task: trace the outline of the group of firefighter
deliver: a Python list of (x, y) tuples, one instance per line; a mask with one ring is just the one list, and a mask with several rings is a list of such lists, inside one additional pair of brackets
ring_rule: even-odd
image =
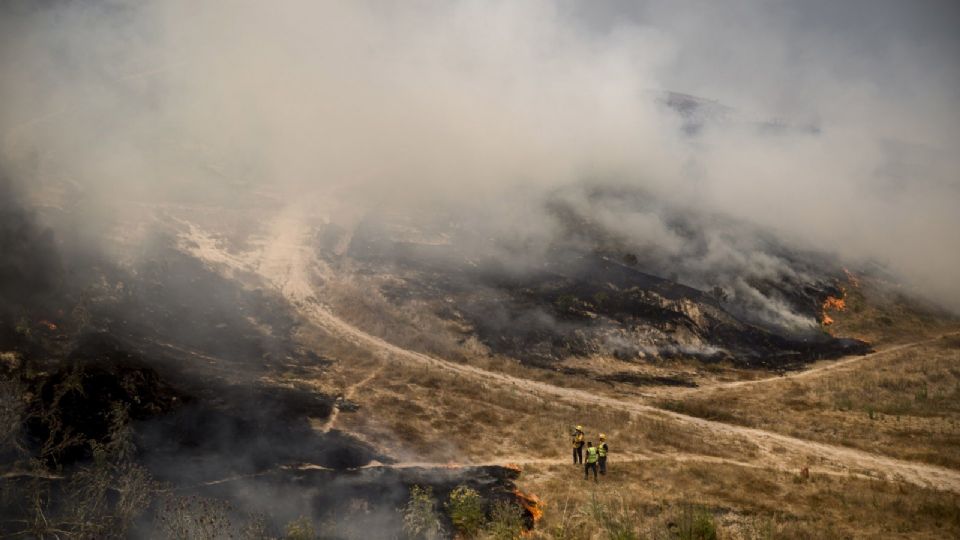
[(573, 434), (573, 460), (575, 465), (579, 464), (583, 464), (584, 468), (584, 480), (588, 480), (590, 472), (593, 472), (594, 482), (598, 481), (598, 475), (605, 475), (607, 461), (608, 447), (605, 434), (599, 433), (599, 443), (595, 446), (592, 441), (586, 441), (582, 425), (577, 425)]

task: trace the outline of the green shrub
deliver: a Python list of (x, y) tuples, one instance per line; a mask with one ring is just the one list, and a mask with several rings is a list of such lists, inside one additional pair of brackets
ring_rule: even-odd
[(457, 531), (465, 538), (473, 538), (482, 529), (485, 520), (483, 499), (477, 491), (464, 485), (460, 485), (452, 491), (446, 504), (447, 513)]

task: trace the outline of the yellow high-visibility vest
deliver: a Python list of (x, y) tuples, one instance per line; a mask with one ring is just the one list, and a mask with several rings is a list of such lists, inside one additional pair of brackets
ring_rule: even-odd
[(580, 432), (578, 432), (575, 436), (573, 440), (573, 447), (576, 448), (582, 446), (584, 443), (584, 434)]
[(596, 447), (588, 447), (587, 452), (586, 463), (596, 463), (598, 460), (598, 453)]
[(605, 457), (607, 454), (607, 444), (605, 443), (601, 443), (598, 447), (598, 453), (600, 457)]

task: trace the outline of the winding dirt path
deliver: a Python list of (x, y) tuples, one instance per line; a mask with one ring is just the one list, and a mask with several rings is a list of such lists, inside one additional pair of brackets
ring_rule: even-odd
[[(763, 430), (692, 417), (641, 403), (598, 395), (582, 390), (562, 387), (457, 363), (402, 348), (369, 334), (339, 318), (317, 300), (310, 280), (312, 265), (317, 263), (308, 245), (309, 228), (296, 212), (281, 215), (273, 228), (273, 241), (266, 242), (264, 250), (241, 257), (224, 253), (192, 227), (184, 248), (207, 262), (256, 272), (269, 284), (277, 289), (310, 321), (334, 337), (370, 351), (386, 361), (410, 363), (446, 371), (505, 388), (580, 404), (588, 403), (660, 419), (669, 419), (706, 438), (732, 436), (743, 438), (757, 445), (761, 456), (752, 461), (754, 466), (792, 472), (814, 459), (821, 470), (830, 470), (834, 474), (850, 474), (905, 482), (938, 490), (960, 492), (960, 471), (873, 454), (860, 450), (806, 440)], [(797, 375), (810, 376), (863, 360), (861, 355)], [(885, 349), (871, 356), (885, 354), (932, 340)], [(760, 381), (743, 381), (754, 385)]]

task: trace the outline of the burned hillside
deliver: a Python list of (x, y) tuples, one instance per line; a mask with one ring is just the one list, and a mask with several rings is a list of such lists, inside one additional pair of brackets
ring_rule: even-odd
[[(379, 293), (397, 305), (432, 305), (437, 316), (456, 325), (466, 336), (474, 336), (495, 354), (516, 358), (529, 365), (548, 368), (569, 357), (611, 355), (630, 361), (686, 357), (705, 361), (730, 360), (739, 365), (772, 369), (795, 368), (809, 361), (869, 351), (867, 343), (830, 336), (821, 326), (825, 299), (841, 295), (841, 284), (846, 278), (841, 268), (824, 255), (793, 250), (738, 223), (745, 232), (733, 247), (741, 260), (711, 262), (718, 243), (712, 220), (652, 206), (636, 193), (591, 191), (588, 198), (600, 206), (614, 199), (618, 215), (640, 214), (662, 220), (670, 233), (682, 239), (683, 249), (673, 252), (629, 242), (627, 237), (557, 201), (546, 206), (546, 214), (555, 222), (556, 234), (533, 240), (490, 237), (490, 230), (469, 228), (480, 219), (465, 217), (420, 222), (371, 216), (348, 235), (332, 225), (323, 225), (317, 239), (320, 256), (328, 263), (364, 275), (384, 277)], [(625, 206), (624, 200), (636, 200), (637, 206)]]
[[(388, 464), (395, 460), (351, 435), (337, 430), (318, 431), (313, 423), (327, 420), (337, 406), (356, 411), (357, 407), (305, 385), (279, 383), (270, 377), (283, 371), (320, 381), (334, 361), (300, 347), (293, 335), (301, 321), (295, 310), (280, 295), (224, 278), (158, 235), (142, 246), (147, 256), (128, 266), (120, 266), (91, 250), (76, 258), (74, 250), (59, 248), (54, 233), (41, 227), (11, 199), (6, 199), (2, 233), (5, 250), (0, 328), (1, 417), (10, 430), (0, 441), (4, 481), (0, 511), (0, 529), (5, 534), (61, 534), (84, 537), (163, 536), (156, 519), (170, 515), (163, 505), (170, 501), (186, 516), (191, 501), (230, 505), (223, 519), (240, 525), (263, 515), (263, 534), (279, 536), (289, 521), (304, 517), (317, 522), (347, 522), (352, 514), (380, 513), (385, 538), (400, 528), (398, 512), (413, 485), (434, 486), (439, 494), (458, 484), (475, 484), (487, 500), (515, 500), (512, 472), (495, 467), (457, 471), (353, 472), (372, 463)], [(348, 501), (321, 494), (353, 493)], [(275, 493), (275, 498), (247, 496), (260, 491)]]

